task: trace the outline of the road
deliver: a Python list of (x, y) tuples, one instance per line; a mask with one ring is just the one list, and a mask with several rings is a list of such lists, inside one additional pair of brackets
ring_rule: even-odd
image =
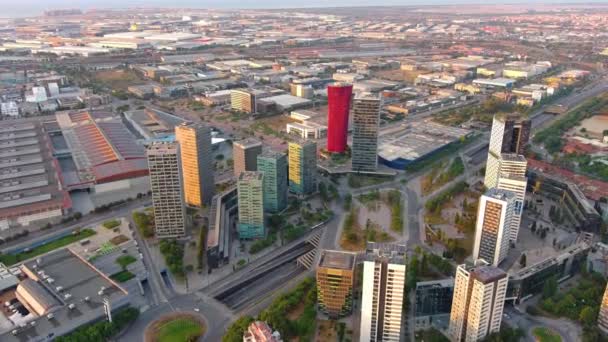
[(5, 253), (27, 247), (39, 241), (45, 240), (57, 235), (72, 231), (76, 229), (96, 224), (113, 218), (125, 216), (130, 216), (132, 211), (137, 208), (151, 205), (151, 200), (148, 198), (144, 198), (140, 199), (137, 199), (122, 205), (113, 208), (108, 211), (101, 213), (95, 213), (84, 216), (81, 220), (76, 221), (60, 228), (55, 227), (49, 230), (31, 231), (24, 240), (24, 238), (3, 244), (2, 248), (2, 252)]
[(580, 341), (582, 333), (580, 326), (571, 321), (564, 319), (553, 319), (537, 316), (533, 316), (521, 312), (509, 305), (505, 305), (504, 312), (506, 315), (503, 316), (504, 321), (513, 327), (518, 327), (525, 331), (527, 336), (527, 341), (531, 342), (535, 341), (532, 334), (532, 330), (536, 327), (541, 326), (547, 327), (559, 333), (562, 337), (564, 342), (573, 342)]

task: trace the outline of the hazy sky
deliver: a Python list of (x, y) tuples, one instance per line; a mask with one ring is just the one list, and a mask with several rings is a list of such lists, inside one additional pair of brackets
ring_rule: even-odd
[(547, 1), (539, 0), (533, 1), (511, 0), (497, 0), (493, 1), (475, 0), (311, 0), (299, 1), (277, 0), (0, 0), (0, 17), (12, 17), (37, 15), (48, 9), (69, 8), (79, 8), (83, 9), (98, 8), (121, 8), (138, 6), (145, 7), (153, 7), (157, 6), (168, 7), (224, 8), (267, 8), (300, 7), (378, 6), (387, 5), (416, 5), (474, 3), (486, 4), (494, 2), (499, 3), (537, 3), (541, 2), (554, 3), (558, 2), (562, 3), (603, 2), (607, 1), (579, 0)]

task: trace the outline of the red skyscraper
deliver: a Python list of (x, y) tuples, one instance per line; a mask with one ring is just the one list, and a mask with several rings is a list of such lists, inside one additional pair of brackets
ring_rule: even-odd
[(341, 153), (345, 151), (347, 143), (348, 120), (353, 85), (341, 83), (335, 83), (328, 86), (328, 120), (327, 143), (327, 150), (330, 152), (334, 152)]

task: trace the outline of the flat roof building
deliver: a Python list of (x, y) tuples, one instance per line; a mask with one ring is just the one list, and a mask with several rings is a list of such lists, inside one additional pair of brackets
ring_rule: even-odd
[(500, 330), (508, 279), (508, 275), (501, 269), (490, 266), (478, 266), (471, 268), (461, 264), (456, 271), (454, 291), (448, 333), (452, 341), (474, 342), (483, 340), (486, 336)]
[(212, 153), (211, 130), (208, 126), (200, 123), (185, 123), (176, 127), (175, 131), (176, 135), (176, 140), (180, 146), (180, 152), (181, 168), (183, 175), (184, 193), (186, 206), (200, 207), (204, 204), (209, 204), (213, 196), (215, 185)]
[(511, 222), (515, 209), (516, 195), (510, 191), (491, 188), (481, 196), (478, 209), (473, 256), (474, 261), (481, 259), (490, 265), (497, 266), (506, 258), (508, 252)]
[(299, 142), (289, 142), (288, 146), (289, 184), (289, 189), (296, 194), (305, 195), (310, 194), (316, 191), (316, 180), (317, 144), (312, 141), (303, 141)]
[(265, 236), (264, 217), (264, 173), (253, 171), (245, 171), (240, 174), (237, 182), (238, 196), (238, 210), (239, 216), (238, 227), (239, 239), (251, 239), (262, 238)]
[(362, 93), (355, 96), (353, 104), (353, 124), (352, 147), (352, 167), (353, 171), (376, 171), (378, 162), (378, 138), (379, 122), (381, 101), (378, 95), (374, 95), (367, 93)]
[(7, 120), (0, 122), (0, 181), (1, 185), (0, 208), (0, 230), (5, 231), (12, 227), (27, 226), (33, 223), (58, 220), (71, 209), (72, 203), (69, 194), (62, 184), (63, 180), (58, 162), (53, 153), (51, 139), (45, 127), (45, 121), (53, 121), (53, 116), (33, 119)]
[(356, 254), (348, 252), (325, 250), (322, 251), (316, 273), (318, 302), (320, 311), (329, 316), (335, 318), (350, 315), (352, 308), (353, 290), (355, 278), (355, 270)]
[(360, 341), (389, 341), (400, 342), (405, 334), (402, 330), (404, 317), (403, 313), (404, 299), (407, 295), (405, 286), (406, 280), (406, 266), (405, 257), (406, 249), (405, 245), (391, 244), (376, 244), (372, 243), (369, 247), (363, 266), (362, 301), (361, 307)]
[(155, 233), (158, 238), (175, 238), (184, 236), (186, 232), (185, 209), (183, 191), (183, 186), (179, 144), (175, 143), (171, 143), (155, 142), (148, 148), (147, 153), (148, 163), (150, 170), (150, 179), (154, 211)]
[(90, 263), (67, 248), (63, 248), (41, 256), (25, 263), (21, 267), (24, 278), (20, 283), (16, 292), (17, 299), (30, 313), (28, 324), (17, 326), (0, 336), (0, 340), (10, 342), (24, 341), (45, 340), (50, 336), (57, 337), (67, 334), (84, 325), (98, 321), (104, 317), (104, 299), (110, 303), (112, 311), (129, 305), (131, 301), (130, 294), (120, 285), (101, 272)]
[(243, 171), (257, 171), (257, 158), (262, 152), (263, 145), (260, 141), (254, 138), (248, 138), (240, 141), (233, 142), (233, 161), (234, 175), (238, 178)]
[(264, 195), (264, 209), (266, 212), (275, 213), (282, 211), (287, 205), (288, 183), (288, 173), (287, 156), (285, 153), (272, 151), (267, 151), (257, 156), (257, 165), (258, 171), (264, 173), (264, 187), (263, 191)]

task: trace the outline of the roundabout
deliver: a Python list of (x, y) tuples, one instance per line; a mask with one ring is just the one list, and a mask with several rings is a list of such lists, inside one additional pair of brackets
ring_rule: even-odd
[(206, 333), (206, 326), (204, 318), (197, 314), (189, 312), (177, 312), (166, 315), (151, 323), (147, 326), (144, 335), (144, 342), (184, 342), (197, 341)]

